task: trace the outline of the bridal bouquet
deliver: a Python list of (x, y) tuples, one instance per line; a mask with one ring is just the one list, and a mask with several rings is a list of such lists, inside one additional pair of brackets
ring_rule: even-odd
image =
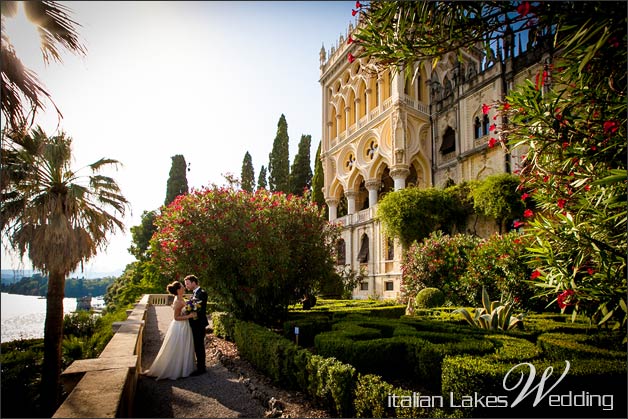
[(187, 315), (193, 312), (197, 312), (201, 307), (201, 302), (194, 299), (189, 299), (191, 300), (187, 300), (185, 305), (183, 308), (183, 313)]

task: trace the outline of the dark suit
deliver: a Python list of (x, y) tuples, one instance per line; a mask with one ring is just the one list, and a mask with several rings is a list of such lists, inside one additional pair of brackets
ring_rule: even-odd
[(194, 319), (189, 319), (189, 321), (192, 331), (195, 352), (197, 365), (197, 371), (202, 372), (206, 371), (205, 360), (206, 359), (205, 352), (205, 335), (206, 326), (209, 324), (206, 313), (206, 307), (208, 298), (208, 294), (204, 289), (199, 287), (193, 294), (193, 298), (201, 302), (201, 306), (197, 312), (197, 317)]

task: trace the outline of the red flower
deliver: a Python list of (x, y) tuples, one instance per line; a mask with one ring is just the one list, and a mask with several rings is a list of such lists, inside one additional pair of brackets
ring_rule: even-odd
[(482, 111), (484, 115), (488, 115), (490, 108), (488, 105), (484, 104), (482, 106)]
[(521, 197), (522, 200), (524, 201), (529, 197), (531, 196), (527, 193), (523, 193)]
[(592, 268), (588, 268), (587, 271), (589, 275), (593, 275), (595, 272), (596, 271)]
[(358, 12), (358, 10), (356, 10), (352, 9), (352, 16), (355, 16)]
[(616, 121), (605, 121), (603, 125), (604, 133), (607, 134), (612, 134), (616, 133), (619, 128), (619, 123)]
[(535, 279), (539, 277), (540, 277), (541, 274), (540, 271), (536, 270), (534, 271), (533, 271), (531, 275), (531, 279)]
[(362, 4), (358, 1), (360, 0), (357, 0), (355, 5), (356, 9), (358, 9), (362, 8)]
[(348, 45), (354, 42), (353, 38), (352, 38), (350, 34), (347, 41), (347, 45)]
[(491, 132), (495, 130), (496, 128), (496, 126), (497, 125), (493, 124), (489, 127), (489, 132)]
[(618, 40), (617, 37), (614, 36), (608, 40), (608, 42), (612, 47), (616, 48), (620, 45)]
[(574, 291), (570, 289), (569, 289), (562, 292), (564, 293), (559, 294), (557, 298), (557, 302), (561, 310), (568, 306), (569, 305), (573, 305), (572, 297), (575, 295)]
[(349, 63), (353, 63), (355, 61), (355, 57), (350, 53), (349, 52), (347, 56)]
[(585, 185), (584, 187), (585, 191), (589, 191), (591, 187), (589, 186), (591, 185)]
[(503, 109), (505, 111), (509, 110), (511, 106), (510, 105), (510, 104), (506, 102), (505, 104), (504, 102)]
[(526, 1), (524, 1), (517, 7), (517, 11), (519, 15), (523, 17), (529, 14), (530, 10), (530, 3)]
[(525, 225), (525, 223), (520, 221), (514, 221), (514, 228), (516, 229), (521, 227)]
[(569, 142), (565, 141), (562, 143), (562, 145), (563, 149), (567, 148), (569, 146)]
[(534, 216), (534, 214), (532, 210), (528, 209), (526, 209), (523, 214), (525, 218), (530, 218)]
[(565, 205), (566, 201), (566, 200), (561, 198), (560, 200), (559, 198), (557, 204), (559, 208), (563, 209)]
[(498, 141), (494, 138), (490, 138), (489, 142), (488, 143), (488, 147), (490, 148), (492, 148), (496, 145)]

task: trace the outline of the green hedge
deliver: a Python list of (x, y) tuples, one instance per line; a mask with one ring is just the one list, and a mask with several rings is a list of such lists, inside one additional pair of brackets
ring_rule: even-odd
[(212, 312), (211, 316), (213, 327), (213, 333), (217, 336), (227, 340), (233, 341), (234, 336), (235, 322), (235, 317), (231, 313), (227, 312)]
[[(535, 367), (536, 375), (530, 389), (531, 394), (515, 407), (511, 407), (527, 381), (530, 373), (530, 368), (525, 364), (519, 367), (508, 376), (507, 384), (513, 391), (504, 390), (504, 381), (508, 373), (518, 362), (499, 362), (489, 357), (454, 356), (445, 358), (442, 367), (442, 395), (448, 398), (453, 394), (454, 406), (462, 406), (464, 397), (478, 395), (499, 397), (507, 402), (508, 408), (490, 408), (477, 405), (464, 410), (467, 416), (480, 417), (619, 417), (626, 415), (626, 360), (587, 360), (577, 359), (570, 361), (570, 368), (564, 378), (556, 387), (552, 388), (566, 368), (566, 363), (562, 361), (535, 360), (528, 362)], [(542, 398), (537, 406), (533, 405), (538, 390), (534, 387), (540, 383), (541, 377), (550, 365), (554, 370), (543, 387), (538, 387), (543, 394), (564, 396), (585, 394), (613, 397), (613, 410), (604, 410), (603, 406), (594, 405), (590, 406), (549, 406), (549, 397)]]
[(597, 359), (601, 358), (610, 359), (615, 358), (626, 359), (626, 352), (615, 351), (601, 348), (588, 344), (592, 339), (590, 336), (581, 334), (548, 333), (538, 336), (537, 342), (538, 346), (542, 349), (548, 359), (571, 359), (575, 358), (588, 359)]
[(235, 341), (241, 356), (266, 375), (274, 382), (285, 388), (298, 389), (323, 402), (325, 407), (337, 414), (344, 417), (353, 415), (353, 398), (357, 374), (353, 366), (344, 364), (333, 358), (325, 358), (311, 353), (263, 326), (252, 323), (235, 320)]

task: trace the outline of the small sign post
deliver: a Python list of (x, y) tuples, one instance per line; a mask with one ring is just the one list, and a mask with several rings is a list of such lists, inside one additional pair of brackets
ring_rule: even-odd
[(294, 328), (294, 332), (297, 346), (298, 346), (299, 336), (299, 327), (295, 326)]

